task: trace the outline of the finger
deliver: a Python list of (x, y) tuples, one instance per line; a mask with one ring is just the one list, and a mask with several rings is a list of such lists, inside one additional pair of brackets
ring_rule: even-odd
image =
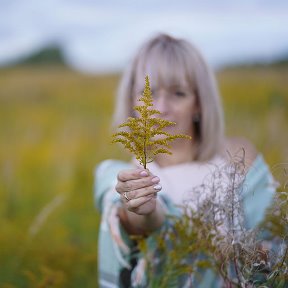
[(133, 190), (129, 192), (126, 192), (127, 198), (130, 200), (136, 199), (142, 197), (152, 195), (154, 195), (154, 193), (159, 193), (157, 192), (161, 191), (162, 187), (160, 184), (153, 185), (148, 187), (140, 188), (142, 189)]
[(126, 169), (128, 170), (123, 170), (118, 173), (117, 177), (118, 181), (120, 181), (124, 182), (130, 180), (135, 180), (143, 177), (147, 177), (149, 175), (149, 171), (144, 169)]
[(116, 190), (120, 193), (136, 190), (154, 185), (154, 186), (160, 182), (160, 181), (159, 177), (152, 175), (149, 176), (145, 177), (136, 180), (132, 180), (124, 182), (119, 182), (118, 181)]
[(141, 198), (133, 199), (131, 200), (126, 203), (127, 209), (131, 211), (134, 211), (139, 207), (149, 201), (156, 198), (155, 195), (148, 195), (150, 196), (139, 197)]

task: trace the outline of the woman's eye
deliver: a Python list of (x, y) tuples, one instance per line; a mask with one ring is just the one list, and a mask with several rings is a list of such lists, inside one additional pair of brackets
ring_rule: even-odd
[(181, 91), (175, 91), (175, 95), (179, 97), (185, 97), (186, 96), (185, 92)]

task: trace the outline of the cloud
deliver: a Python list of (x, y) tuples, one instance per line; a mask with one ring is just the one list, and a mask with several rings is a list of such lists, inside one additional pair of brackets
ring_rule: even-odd
[(78, 69), (88, 72), (118, 70), (124, 66), (142, 41), (151, 35), (161, 31), (171, 33), (176, 36), (185, 37), (194, 42), (204, 53), (210, 62), (214, 65), (236, 60), (264, 57), (268, 58), (288, 48), (287, 34), (288, 30), (288, 4), (284, 1), (251, 1), (245, 0), (236, 4), (226, 0), (221, 0), (216, 3), (211, 0), (201, 1), (170, 0), (162, 1), (109, 0), (105, 1), (79, 0), (52, 0), (46, 1), (30, 0), (24, 1), (16, 0), (12, 1), (0, 2), (0, 63), (4, 63), (27, 54), (51, 42), (60, 43), (70, 64)]

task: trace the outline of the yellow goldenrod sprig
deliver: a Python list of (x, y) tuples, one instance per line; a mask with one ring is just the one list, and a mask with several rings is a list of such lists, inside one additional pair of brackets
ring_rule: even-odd
[[(125, 148), (135, 155), (136, 158), (142, 166), (146, 169), (147, 163), (152, 162), (156, 155), (161, 153), (168, 154), (173, 154), (167, 149), (171, 148), (168, 143), (178, 138), (184, 138), (191, 139), (190, 136), (182, 134), (173, 134), (163, 131), (163, 129), (169, 126), (175, 125), (177, 123), (166, 120), (160, 118), (152, 117), (154, 115), (161, 114), (159, 110), (153, 109), (153, 100), (148, 75), (145, 78), (145, 88), (143, 94), (137, 101), (143, 102), (143, 105), (135, 106), (133, 109), (139, 113), (139, 118), (128, 117), (127, 121), (117, 127), (120, 128), (129, 127), (128, 131), (120, 131), (112, 135), (113, 138), (112, 143), (118, 142), (123, 144)], [(156, 135), (161, 135), (161, 138), (155, 138)]]

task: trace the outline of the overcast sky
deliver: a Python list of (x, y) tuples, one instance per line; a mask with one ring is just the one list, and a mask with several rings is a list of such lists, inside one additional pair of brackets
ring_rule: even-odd
[(63, 49), (66, 59), (71, 66), (85, 72), (110, 72), (122, 69), (128, 62), (137, 48), (145, 39), (158, 32), (166, 32), (176, 36), (186, 37), (199, 47), (212, 65), (217, 66), (233, 62), (262, 59), (269, 60), (283, 53), (288, 54), (288, 1), (284, 0), (259, 1), (253, 0), (232, 1), (226, 0), (208, 0), (204, 1), (186, 0), (171, 1), (167, 0), (107, 0), (103, 1), (77, 0), (0, 0), (0, 65), (29, 54), (50, 43), (59, 43)]

